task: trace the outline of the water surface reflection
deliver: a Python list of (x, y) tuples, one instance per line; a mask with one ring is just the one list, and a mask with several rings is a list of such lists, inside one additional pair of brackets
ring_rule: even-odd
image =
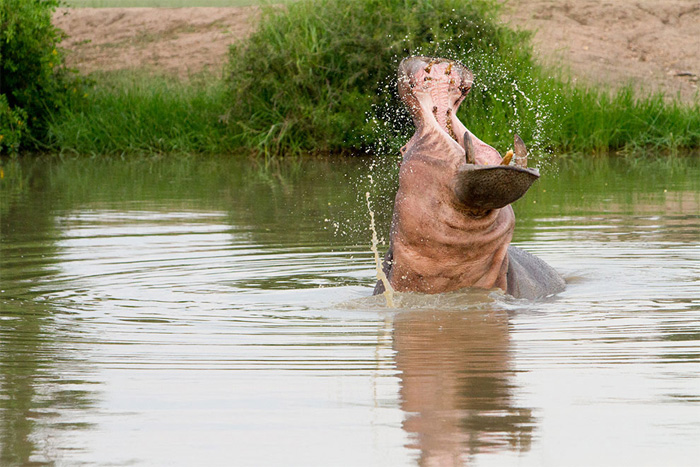
[(270, 172), (234, 159), (128, 160), (46, 159), (7, 163), (0, 184), (0, 464), (109, 465), (621, 465), (694, 465), (699, 457), (700, 384), (700, 164), (695, 158), (646, 167), (607, 158), (559, 166), (545, 175), (517, 206), (516, 243), (547, 260), (569, 278), (569, 288), (555, 299), (537, 302), (513, 300), (499, 293), (474, 292), (436, 296), (399, 295), (399, 310), (387, 310), (380, 297), (370, 297), (374, 280), (364, 193), (371, 190), (380, 236), (388, 231), (393, 191), (391, 163), (368, 180), (369, 163), (361, 160), (311, 161)]
[[(504, 449), (527, 451), (530, 447), (535, 420), (530, 409), (518, 407), (514, 395), (516, 389), (513, 377), (515, 370), (511, 361), (508, 315), (505, 311), (475, 309), (461, 311), (437, 310), (429, 309), (400, 313), (394, 319), (394, 344), (397, 368), (401, 373), (401, 408), (408, 414), (403, 428), (412, 435), (411, 447), (420, 450), (419, 465), (453, 466), (464, 465), (476, 454), (497, 452)], [(487, 298), (481, 294), (475, 294), (480, 302)]]
[(47, 429), (74, 432), (91, 428), (91, 424), (83, 422), (83, 413), (94, 408), (94, 396), (88, 387), (95, 382), (90, 362), (85, 362), (74, 347), (79, 334), (61, 328), (53, 319), (57, 310), (37, 288), (52, 281), (58, 271), (53, 260), (60, 231), (53, 222), (53, 215), (50, 198), (39, 187), (44, 186), (45, 181), (39, 172), (27, 191), (13, 189), (11, 202), (2, 203), (0, 220), (0, 465), (27, 465), (47, 462), (56, 452)]

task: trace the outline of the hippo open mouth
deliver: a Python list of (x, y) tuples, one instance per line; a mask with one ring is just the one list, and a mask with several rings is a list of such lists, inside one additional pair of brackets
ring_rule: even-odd
[[(514, 212), (509, 204), (521, 197), (539, 176), (538, 170), (527, 168), (527, 149), (517, 134), (514, 139), (514, 149), (503, 157), (496, 150), (473, 135), (457, 117), (457, 109), (473, 85), (473, 77), (470, 71), (457, 61), (419, 56), (405, 59), (400, 63), (398, 86), (400, 97), (407, 106), (414, 120), (416, 131), (402, 150), (403, 155), (394, 207), (389, 250), (385, 258), (383, 268), (389, 284), (396, 291), (439, 293), (467, 287), (500, 288), (515, 296), (529, 298), (540, 297), (563, 290), (564, 283), (560, 276), (547, 264), (530, 254), (510, 245), (515, 224)], [(374, 293), (381, 293), (385, 288), (380, 280)]]
[[(461, 149), (464, 154), (464, 163), (459, 169), (455, 182), (455, 195), (476, 213), (503, 207), (522, 197), (539, 175), (538, 169), (527, 168), (527, 148), (517, 133), (514, 137), (514, 150), (502, 157), (491, 147), (480, 141), (469, 132), (457, 117), (458, 108), (473, 85), (473, 74), (459, 62), (446, 59), (415, 56), (403, 60), (399, 67), (399, 95), (409, 109), (417, 129), (416, 135), (427, 129), (446, 133)], [(404, 154), (415, 142), (415, 136), (401, 149)]]

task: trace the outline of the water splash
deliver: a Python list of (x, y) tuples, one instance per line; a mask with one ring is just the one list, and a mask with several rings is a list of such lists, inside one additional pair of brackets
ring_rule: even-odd
[(371, 250), (373, 252), (374, 256), (377, 274), (376, 275), (377, 279), (382, 281), (385, 289), (383, 294), (386, 300), (387, 307), (391, 308), (395, 308), (394, 301), (393, 302), (394, 291), (382, 267), (377, 246), (378, 244), (378, 238), (375, 227), (374, 213), (371, 207), (370, 198), (370, 192), (368, 191), (365, 195), (370, 217), (370, 230), (372, 231)]

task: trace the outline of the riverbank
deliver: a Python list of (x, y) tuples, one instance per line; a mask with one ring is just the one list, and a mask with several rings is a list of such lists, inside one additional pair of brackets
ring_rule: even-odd
[[(615, 89), (632, 84), (643, 93), (664, 92), (667, 96), (678, 97), (685, 103), (697, 99), (700, 65), (700, 2), (685, 0), (642, 0), (631, 4), (624, 0), (545, 1), (541, 0), (512, 0), (505, 5), (502, 19), (513, 27), (532, 31), (534, 49), (537, 57), (543, 63), (568, 70), (572, 80), (587, 85), (605, 85)], [(53, 21), (70, 36), (61, 45), (67, 49), (67, 63), (83, 72), (144, 69), (152, 73), (164, 73), (184, 78), (204, 71), (221, 74), (229, 45), (248, 36), (258, 24), (260, 11), (258, 7), (200, 8), (78, 8), (57, 10)]]
[[(629, 13), (654, 0), (645, 0), (631, 8), (614, 0), (604, 4), (596, 0), (574, 6), (564, 2), (536, 2), (525, 0), (509, 3), (502, 9), (488, 1), (467, 4), (454, 0), (409, 4), (388, 0), (378, 2), (327, 2), (322, 9), (311, 1), (300, 1), (266, 15), (258, 8), (120, 9), (67, 9), (56, 13), (56, 23), (67, 31), (68, 64), (93, 78), (95, 84), (79, 102), (53, 120), (48, 147), (63, 152), (96, 154), (163, 153), (252, 153), (274, 157), (295, 154), (395, 154), (411, 133), (410, 118), (392, 91), (399, 57), (412, 53), (446, 56), (462, 61), (475, 72), (475, 85), (462, 110), (470, 130), (504, 153), (512, 144), (512, 133), (520, 133), (537, 155), (610, 152), (675, 154), (700, 147), (700, 104), (695, 71), (698, 57), (687, 51), (694, 41), (641, 56), (632, 54), (642, 39), (627, 39), (627, 54), (615, 49), (623, 36), (664, 21), (653, 15)], [(674, 43), (683, 28), (694, 28), (685, 22), (699, 13), (681, 0), (671, 0), (665, 27), (658, 28), (657, 43)], [(614, 26), (615, 40), (592, 50), (581, 37), (601, 34)], [(553, 21), (535, 32), (536, 50), (530, 45), (530, 32), (516, 32), (538, 22)], [(619, 22), (592, 25), (599, 8)], [(598, 62), (617, 64), (616, 73), (606, 71)], [(566, 34), (567, 40), (546, 39), (552, 33)], [(596, 62), (585, 53), (608, 54)], [(560, 44), (548, 52), (545, 45)]]

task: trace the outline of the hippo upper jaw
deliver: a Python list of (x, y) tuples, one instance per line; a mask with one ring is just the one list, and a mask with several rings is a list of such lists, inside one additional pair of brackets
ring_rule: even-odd
[(457, 110), (471, 88), (473, 81), (472, 73), (461, 63), (451, 60), (418, 56), (404, 59), (399, 66), (398, 79), (398, 87), (399, 95), (411, 114), (417, 130), (407, 145), (402, 148), (403, 154), (414, 144), (421, 135), (427, 132), (435, 132), (443, 135), (445, 139), (454, 142), (455, 154), (435, 154), (439, 158), (460, 157), (463, 150), (462, 134), (467, 130), (457, 117)]

